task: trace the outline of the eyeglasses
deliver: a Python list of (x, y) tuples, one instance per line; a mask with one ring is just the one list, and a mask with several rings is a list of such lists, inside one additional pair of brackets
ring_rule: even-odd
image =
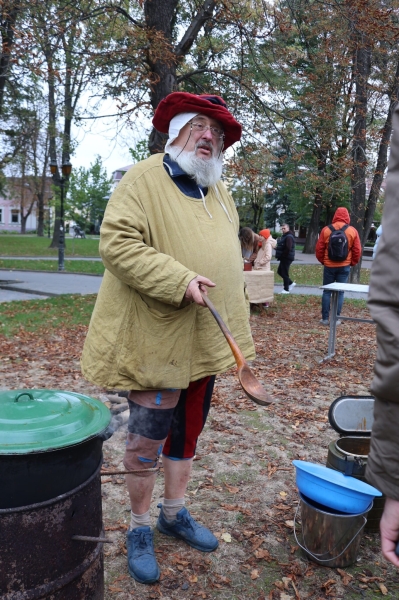
[(223, 131), (219, 129), (212, 126), (206, 125), (202, 123), (190, 122), (191, 128), (195, 131), (199, 133), (204, 133), (209, 129), (213, 138), (218, 139), (224, 139), (225, 135)]

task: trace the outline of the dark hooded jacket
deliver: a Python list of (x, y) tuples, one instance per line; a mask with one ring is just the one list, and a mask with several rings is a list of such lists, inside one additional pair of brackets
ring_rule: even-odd
[(283, 234), (277, 241), (277, 246), (275, 254), (277, 260), (286, 260), (293, 261), (295, 258), (295, 238), (292, 231), (290, 230)]
[(372, 264), (368, 304), (371, 315), (376, 324), (377, 342), (377, 352), (371, 391), (375, 397), (374, 420), (372, 428), (371, 447), (367, 463), (366, 476), (368, 481), (388, 497), (399, 501), (399, 322), (399, 279), (398, 275), (399, 255), (398, 235), (399, 225), (399, 202), (398, 198), (399, 176), (399, 112), (397, 107), (394, 114), (392, 138), (382, 225), (382, 233), (375, 259)]
[[(316, 250), (315, 252), (317, 260), (326, 267), (331, 267), (354, 266), (359, 262), (362, 251), (360, 239), (357, 230), (352, 226), (350, 226), (344, 231), (348, 239), (348, 246), (349, 250), (347, 258), (341, 262), (331, 261), (328, 256), (328, 245), (331, 232), (330, 228), (327, 226), (322, 229), (316, 245)], [(341, 228), (346, 224), (350, 224), (350, 217), (347, 209), (343, 207), (339, 207), (336, 211), (333, 218), (332, 224), (336, 230)]]

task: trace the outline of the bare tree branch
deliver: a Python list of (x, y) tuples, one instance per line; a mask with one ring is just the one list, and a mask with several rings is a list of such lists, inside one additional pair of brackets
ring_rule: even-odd
[(202, 28), (206, 21), (210, 19), (217, 4), (216, 0), (206, 0), (201, 9), (195, 16), (186, 31), (183, 37), (175, 48), (175, 54), (177, 58), (185, 56), (195, 41), (201, 28)]

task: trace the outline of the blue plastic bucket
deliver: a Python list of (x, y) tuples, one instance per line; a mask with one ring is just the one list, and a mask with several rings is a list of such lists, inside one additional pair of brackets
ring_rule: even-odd
[(345, 513), (352, 514), (360, 514), (368, 511), (368, 508), (375, 497), (382, 495), (380, 491), (366, 483), (337, 471), (316, 463), (312, 463), (305, 461), (294, 460), (293, 463), (296, 468), (296, 482), (299, 492), (311, 500), (331, 509)]

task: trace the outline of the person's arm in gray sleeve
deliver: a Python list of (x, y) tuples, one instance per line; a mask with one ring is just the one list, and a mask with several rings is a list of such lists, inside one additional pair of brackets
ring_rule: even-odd
[(380, 527), (381, 533), (381, 546), (384, 557), (399, 568), (399, 559), (394, 552), (399, 538), (399, 437), (398, 433), (399, 415), (399, 279), (398, 275), (399, 253), (399, 245), (396, 240), (399, 226), (399, 113), (397, 108), (394, 113), (393, 132), (382, 227), (383, 231), (378, 244), (378, 248), (371, 272), (369, 298), (368, 302), (371, 315), (376, 323), (377, 341), (377, 354), (371, 391), (376, 398), (371, 439), (371, 447), (367, 465), (366, 476), (368, 481), (387, 496)]

